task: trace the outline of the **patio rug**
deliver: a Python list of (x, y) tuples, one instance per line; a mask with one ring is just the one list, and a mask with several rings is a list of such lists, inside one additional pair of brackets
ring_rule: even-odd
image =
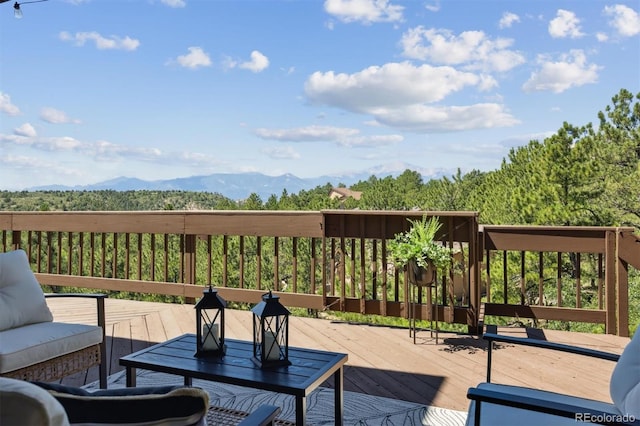
[[(422, 405), (404, 401), (352, 392), (344, 391), (344, 425), (370, 426), (379, 425), (389, 426), (400, 425), (459, 426), (465, 425), (466, 412), (452, 410)], [(209, 392), (212, 406), (247, 412), (251, 412), (260, 405), (267, 404), (279, 406), (283, 409), (278, 418), (284, 422), (295, 422), (295, 400), (292, 396), (203, 380), (193, 379), (193, 386), (201, 387)], [(307, 423), (311, 425), (333, 425), (333, 389), (319, 387), (307, 399)], [(137, 370), (137, 386), (182, 385), (184, 380), (180, 377), (167, 374), (142, 370)], [(108, 377), (108, 388), (125, 387), (125, 372), (122, 371)], [(89, 390), (98, 389), (98, 383), (94, 382), (83, 387)]]

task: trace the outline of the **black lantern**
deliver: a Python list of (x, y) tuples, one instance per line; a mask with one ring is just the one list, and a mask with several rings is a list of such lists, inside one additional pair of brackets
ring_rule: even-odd
[(196, 312), (196, 357), (213, 356), (223, 356), (225, 352), (224, 337), (225, 313), (226, 301), (219, 296), (216, 290), (209, 284), (209, 288), (203, 292), (203, 296), (195, 306)]
[(273, 295), (271, 291), (262, 296), (262, 301), (252, 308), (253, 315), (253, 361), (262, 368), (290, 365), (291, 363), (288, 359), (288, 320), (290, 313), (279, 301), (279, 296)]

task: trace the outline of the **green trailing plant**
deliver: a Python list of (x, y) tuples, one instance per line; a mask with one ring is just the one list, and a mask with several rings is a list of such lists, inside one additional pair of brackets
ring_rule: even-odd
[(428, 219), (427, 216), (423, 216), (421, 220), (416, 220), (408, 219), (412, 226), (407, 231), (396, 234), (394, 239), (390, 240), (388, 247), (391, 255), (397, 265), (407, 267), (411, 262), (415, 262), (418, 266), (426, 269), (432, 266), (438, 272), (442, 272), (452, 265), (452, 250), (435, 239), (438, 231), (442, 226), (438, 217), (432, 217)]

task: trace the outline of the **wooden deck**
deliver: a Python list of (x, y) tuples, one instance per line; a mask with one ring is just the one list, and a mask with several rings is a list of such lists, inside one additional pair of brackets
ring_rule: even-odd
[[(344, 376), (345, 390), (392, 398), (457, 410), (467, 410), (466, 389), (486, 379), (486, 343), (477, 337), (440, 332), (440, 341), (437, 346), (427, 330), (418, 333), (418, 342), (414, 345), (407, 329), (353, 324), (327, 320), (294, 317), (290, 319), (290, 345), (347, 353), (349, 357)], [(494, 353), (494, 366), (492, 376), (494, 382), (524, 385), (601, 400), (609, 401), (609, 380), (614, 364), (611, 362), (532, 348), (501, 345)], [(108, 375), (123, 370), (118, 364), (119, 357), (184, 333), (195, 333), (195, 315), (193, 306), (112, 299), (106, 299)], [(593, 348), (620, 354), (630, 338), (607, 335), (534, 330), (548, 340)], [(96, 324), (94, 302), (80, 299), (54, 299), (48, 301), (56, 321)], [(251, 340), (252, 317), (250, 312), (229, 309), (226, 313), (226, 337)], [(97, 367), (67, 378), (62, 383), (78, 386), (98, 379)], [(500, 327), (498, 333), (525, 336), (528, 330), (521, 328)]]

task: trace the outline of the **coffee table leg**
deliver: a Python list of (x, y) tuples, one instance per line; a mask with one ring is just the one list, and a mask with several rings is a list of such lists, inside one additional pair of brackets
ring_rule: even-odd
[(341, 366), (334, 374), (334, 390), (335, 426), (341, 426), (343, 423), (343, 369)]
[(306, 425), (306, 397), (296, 397), (296, 425), (302, 425), (302, 426)]
[(187, 376), (185, 376), (184, 379), (184, 385), (187, 386), (191, 387), (192, 385), (192, 378)]
[(126, 367), (126, 387), (136, 387), (136, 369), (132, 367)]

